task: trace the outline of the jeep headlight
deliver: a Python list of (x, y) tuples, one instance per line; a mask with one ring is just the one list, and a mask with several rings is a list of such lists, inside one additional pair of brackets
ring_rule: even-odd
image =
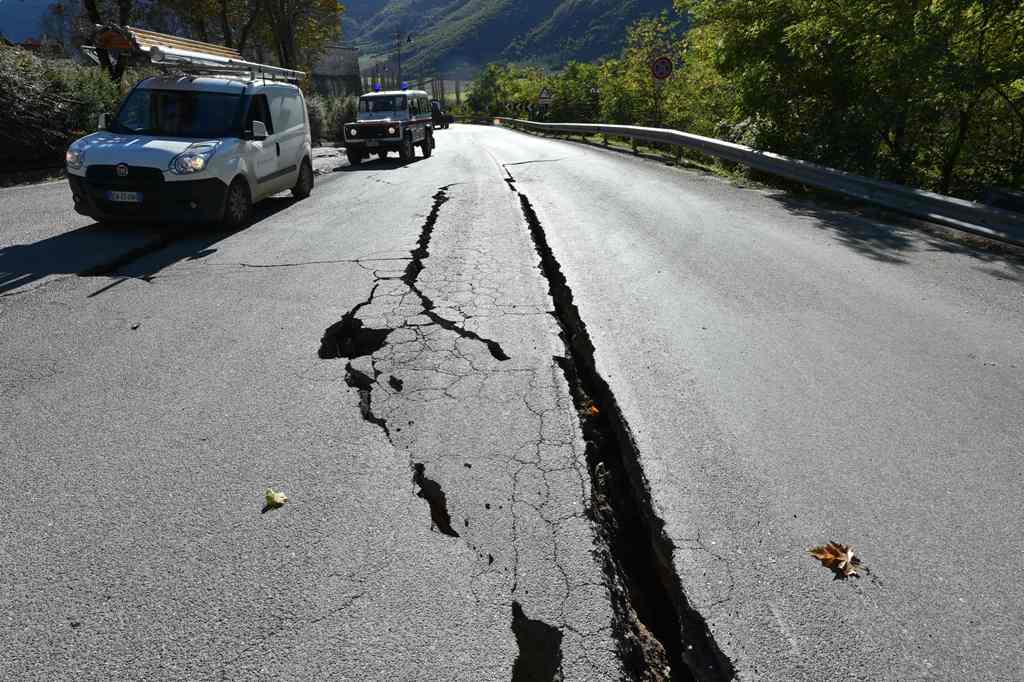
[(205, 144), (196, 144), (177, 156), (171, 161), (169, 169), (172, 173), (182, 175), (200, 172), (206, 168), (217, 147), (216, 143), (207, 143)]
[(352, 137), (357, 137), (358, 135), (358, 129), (356, 128), (350, 128), (349, 131), (349, 135)]
[(388, 130), (389, 135), (394, 135), (397, 133), (396, 128), (392, 126), (393, 127), (389, 127)]
[(80, 169), (84, 162), (84, 152), (73, 148), (69, 148), (66, 153), (66, 164), (69, 169)]

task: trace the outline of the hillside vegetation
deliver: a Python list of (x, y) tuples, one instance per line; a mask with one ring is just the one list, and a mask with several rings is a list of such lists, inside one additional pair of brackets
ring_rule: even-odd
[(586, 61), (617, 53), (623, 47), (626, 28), (635, 21), (671, 9), (671, 0), (535, 0), (528, 2), (510, 0), (388, 0), (382, 3), (369, 0), (349, 0), (343, 22), (346, 38), (361, 46), (365, 53), (380, 59), (393, 58), (396, 31), (413, 39), (403, 42), (403, 72), (413, 75), (426, 75), (476, 67), (495, 60), (511, 60), (557, 66), (573, 59)]
[[(857, 173), (976, 199), (993, 185), (1020, 189), (1024, 183), (1024, 6), (1016, 0), (847, 0), (841, 4), (816, 0), (677, 0), (679, 16), (692, 26), (680, 39), (679, 26), (664, 18), (640, 21), (629, 30), (625, 48), (619, 56), (596, 64), (572, 63), (554, 75), (530, 66), (489, 66), (474, 83), (468, 103), (477, 115), (524, 114), (544, 86), (556, 95), (548, 115), (549, 120), (663, 125), (810, 160)], [(654, 86), (649, 61), (654, 54), (674, 55), (678, 68), (661, 91)]]

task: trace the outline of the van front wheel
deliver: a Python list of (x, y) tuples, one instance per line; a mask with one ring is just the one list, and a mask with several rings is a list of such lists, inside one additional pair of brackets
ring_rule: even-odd
[(314, 185), (314, 176), (309, 159), (303, 159), (299, 172), (296, 184), (291, 191), (292, 195), (297, 199), (305, 199), (310, 195)]
[(248, 183), (240, 177), (234, 180), (228, 188), (223, 219), (224, 226), (231, 229), (238, 229), (243, 227), (251, 220), (252, 208), (252, 202)]

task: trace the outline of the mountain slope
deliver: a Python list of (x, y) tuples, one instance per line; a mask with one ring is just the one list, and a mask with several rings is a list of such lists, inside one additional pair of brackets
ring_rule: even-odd
[(412, 42), (403, 42), (403, 70), (410, 75), (442, 71), (449, 72), (498, 60), (528, 61), (557, 66), (571, 59), (590, 60), (618, 52), (624, 40), (626, 27), (638, 19), (673, 8), (670, 0), (349, 0), (343, 25), (347, 38), (360, 46), (370, 58), (385, 59), (394, 54), (395, 33), (412, 34)]

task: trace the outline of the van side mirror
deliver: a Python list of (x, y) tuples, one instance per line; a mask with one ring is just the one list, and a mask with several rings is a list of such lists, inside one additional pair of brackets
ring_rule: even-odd
[(263, 121), (253, 121), (252, 125), (251, 138), (253, 140), (259, 141), (267, 139), (268, 135), (266, 125)]
[(98, 119), (98, 130), (102, 131), (108, 129), (108, 124), (109, 120), (113, 118), (111, 113), (104, 112), (99, 114)]

